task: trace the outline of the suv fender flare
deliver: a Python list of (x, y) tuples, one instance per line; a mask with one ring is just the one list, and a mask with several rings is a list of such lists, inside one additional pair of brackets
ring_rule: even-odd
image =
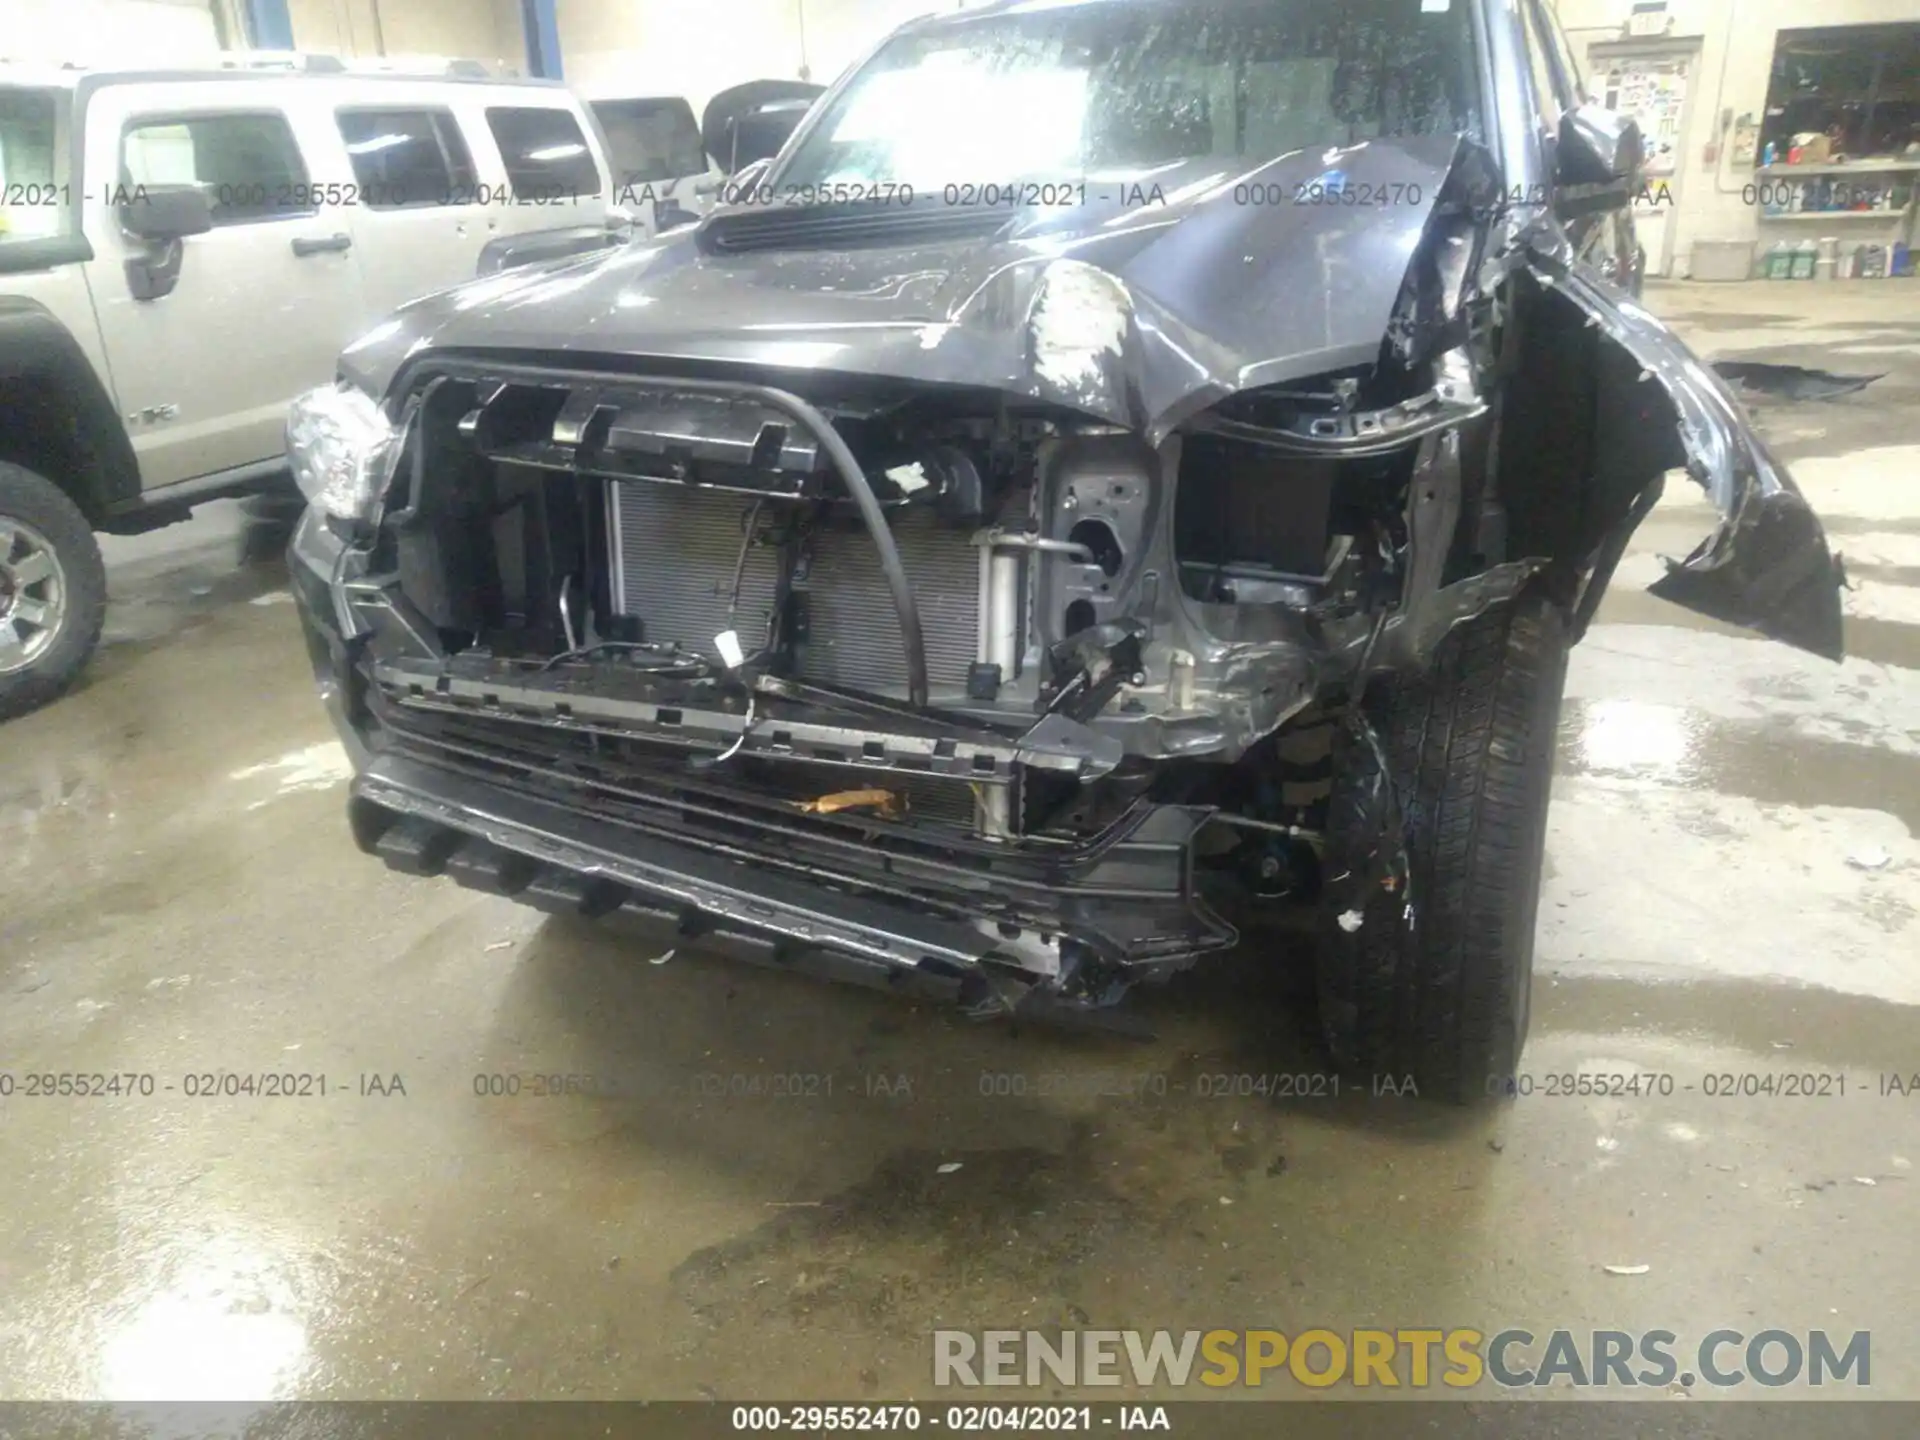
[(128, 433), (99, 374), (71, 332), (41, 304), (21, 297), (0, 296), (0, 414), (20, 403), (40, 413), (27, 416), (47, 427), (37, 433), (29, 427), (24, 435), (0, 435), (0, 457), (35, 468), (68, 493), (94, 527), (103, 524), (112, 512), (138, 500), (141, 491), (138, 464)]

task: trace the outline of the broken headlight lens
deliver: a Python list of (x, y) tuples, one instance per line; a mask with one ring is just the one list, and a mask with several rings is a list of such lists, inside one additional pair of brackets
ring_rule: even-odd
[(346, 519), (365, 519), (386, 474), (398, 436), (373, 399), (353, 386), (341, 384), (317, 388), (298, 397), (289, 410), (286, 431), (288, 453), (297, 485), (310, 504), (327, 514)]

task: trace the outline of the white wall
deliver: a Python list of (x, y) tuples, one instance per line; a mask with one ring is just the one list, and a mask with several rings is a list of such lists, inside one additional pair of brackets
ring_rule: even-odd
[(697, 114), (710, 95), (744, 78), (796, 78), (800, 63), (798, 9), (795, 0), (724, 0), (724, 10), (712, 0), (559, 0), (557, 16), (563, 69), (569, 82), (587, 94), (662, 94), (686, 96)]
[[(1690, 248), (1699, 240), (1754, 240), (1761, 233), (1757, 209), (1743, 198), (1742, 189), (1754, 180), (1751, 166), (1734, 166), (1729, 155), (1731, 132), (1720, 133), (1723, 110), (1759, 122), (1763, 116), (1777, 32), (1786, 29), (1920, 20), (1917, 0), (1827, 0), (1815, 8), (1793, 0), (1669, 0), (1672, 37), (1697, 36), (1703, 41), (1693, 81), (1673, 222), (1675, 274), (1686, 274)], [(1557, 12), (1588, 75), (1593, 71), (1586, 52), (1593, 41), (1622, 38), (1631, 0), (1555, 0)], [(1707, 146), (1718, 143), (1718, 160), (1706, 160)], [(1797, 241), (1812, 231), (1802, 225), (1788, 237)]]
[(664, 94), (685, 96), (698, 112), (715, 92), (750, 79), (808, 79), (827, 85), (893, 27), (915, 16), (959, 7), (959, 0), (557, 0), (563, 68), (569, 81), (590, 94)]
[(525, 73), (526, 53), (516, 0), (287, 0), (296, 49), (343, 56), (428, 55), (479, 60), (502, 73)]
[(77, 64), (144, 67), (204, 61), (220, 49), (209, 0), (0, 0), (0, 58), (51, 64)]

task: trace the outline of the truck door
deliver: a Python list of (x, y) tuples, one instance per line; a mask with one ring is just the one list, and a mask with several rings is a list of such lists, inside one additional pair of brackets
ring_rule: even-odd
[(590, 107), (606, 139), (608, 159), (613, 177), (616, 204), (636, 209), (632, 196), (649, 197), (660, 228), (706, 214), (722, 176), (704, 150), (700, 128), (686, 99), (679, 97), (596, 98)]
[(490, 148), (495, 153), (500, 183), (511, 195), (506, 203), (493, 206), (502, 235), (578, 226), (604, 226), (609, 212), (611, 184), (595, 149), (571, 107), (564, 103), (537, 103), (522, 99), (503, 100), (496, 94), (483, 98), (472, 112), (486, 133), (476, 148)]
[[(228, 82), (194, 86), (154, 83), (108, 85), (95, 92), (86, 109), (85, 229), (95, 249), (87, 277), (122, 414), (131, 433), (144, 491), (274, 461), (284, 452), (284, 412), (294, 394), (330, 379), (338, 353), (363, 327), (365, 315), (346, 206), (332, 202), (349, 176), (298, 85)], [(164, 292), (139, 299), (127, 263), (151, 256), (151, 246), (122, 229), (116, 199), (138, 203), (141, 186), (198, 185), (211, 203), (212, 230), (182, 240), (178, 275)]]
[(358, 200), (352, 215), (357, 254), (368, 306), (381, 315), (409, 300), (473, 278), (483, 246), (498, 230), (498, 217), (481, 185), (470, 147), (450, 107), (433, 104), (343, 105), (334, 116), (355, 176)]

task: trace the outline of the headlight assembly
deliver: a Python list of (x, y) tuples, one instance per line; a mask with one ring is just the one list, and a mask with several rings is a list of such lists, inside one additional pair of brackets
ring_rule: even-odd
[(350, 385), (329, 385), (298, 396), (289, 410), (286, 431), (288, 453), (296, 483), (311, 505), (325, 513), (348, 520), (367, 517), (391, 461), (398, 436), (373, 399)]

